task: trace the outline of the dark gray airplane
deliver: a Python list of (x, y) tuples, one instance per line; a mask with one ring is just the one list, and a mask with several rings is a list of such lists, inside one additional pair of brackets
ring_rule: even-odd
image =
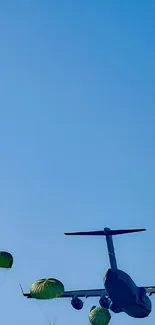
[[(145, 287), (144, 286), (138, 287), (128, 274), (118, 268), (114, 249), (112, 236), (115, 235), (124, 234), (142, 231), (144, 231), (147, 229), (136, 229), (116, 230), (112, 230), (109, 228), (104, 228), (103, 231), (73, 232), (74, 233), (65, 233), (65, 235), (82, 235), (105, 236), (107, 245), (110, 264), (111, 268), (109, 268), (105, 274), (104, 279), (104, 285), (105, 289), (81, 290), (66, 291), (58, 298), (72, 298), (71, 303), (74, 308), (78, 310), (83, 309), (83, 301), (78, 297), (100, 297), (99, 303), (103, 308), (109, 309), (115, 313), (125, 312), (128, 315), (135, 318), (145, 318), (150, 314), (152, 309), (152, 305), (149, 297), (155, 292), (155, 286)], [(28, 298), (32, 298), (31, 293), (24, 293), (22, 289), (22, 294)]]

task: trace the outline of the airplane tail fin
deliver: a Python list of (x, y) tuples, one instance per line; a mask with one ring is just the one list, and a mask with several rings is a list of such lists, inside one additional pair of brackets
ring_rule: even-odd
[(119, 235), (124, 234), (138, 232), (145, 231), (147, 230), (143, 228), (141, 229), (128, 229), (120, 230), (122, 229), (116, 230), (112, 230), (109, 228), (104, 228), (104, 230), (98, 231), (79, 232), (65, 233), (65, 235), (75, 235), (98, 236), (104, 236), (106, 237), (106, 241), (107, 245), (109, 258), (110, 262), (111, 268), (115, 270), (117, 269), (117, 262), (116, 260), (114, 248), (112, 236), (115, 235)]
[(146, 229), (145, 228), (137, 229), (126, 229), (112, 230), (108, 228), (104, 228), (104, 230), (98, 231), (93, 231), (81, 232), (77, 232), (65, 233), (65, 235), (83, 235), (92, 236), (90, 235), (97, 236), (104, 236), (111, 235), (111, 236), (115, 235), (119, 235), (124, 234), (137, 232), (146, 231)]

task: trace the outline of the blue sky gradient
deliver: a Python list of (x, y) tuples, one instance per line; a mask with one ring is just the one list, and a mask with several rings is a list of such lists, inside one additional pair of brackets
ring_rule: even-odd
[[(91, 306), (98, 303), (98, 299), (88, 299), (81, 312), (75, 311), (67, 300), (43, 302), (28, 301), (21, 296), (18, 281), (22, 282), (24, 289), (28, 291), (33, 281), (45, 277), (56, 277), (64, 283), (66, 289), (89, 289), (103, 286), (103, 275), (109, 265), (105, 242), (103, 238), (68, 238), (63, 235), (64, 231), (93, 230), (102, 229), (106, 226), (111, 228), (146, 227), (147, 233), (120, 236), (114, 239), (119, 267), (127, 271), (139, 285), (155, 285), (155, 264), (154, 260), (155, 234), (154, 227), (155, 167), (155, 97), (154, 93), (155, 81), (155, 5), (154, 1), (96, 1), (45, 1), (8, 1), (1, 3), (0, 18), (0, 36), (1, 44), (0, 67), (0, 185), (1, 249), (10, 251), (14, 256), (14, 266), (11, 272), (1, 272), (0, 286), (1, 290), (1, 323), (6, 324), (48, 324), (40, 310), (48, 314), (52, 322), (56, 320), (56, 325), (69, 324), (88, 324), (88, 313)], [(153, 311), (149, 318), (142, 320), (136, 320), (122, 314), (112, 316), (111, 324), (151, 324), (155, 321), (155, 298), (152, 296)]]

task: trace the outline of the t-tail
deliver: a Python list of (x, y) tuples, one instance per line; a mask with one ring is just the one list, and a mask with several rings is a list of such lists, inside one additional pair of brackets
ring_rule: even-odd
[(109, 228), (104, 228), (104, 230), (98, 231), (79, 232), (65, 233), (65, 235), (75, 235), (98, 236), (104, 236), (106, 237), (106, 241), (107, 245), (109, 258), (111, 269), (117, 269), (117, 263), (114, 248), (112, 236), (114, 235), (118, 235), (130, 233), (137, 232), (145, 231), (147, 230), (143, 228), (141, 229), (132, 229), (116, 230), (112, 230)]

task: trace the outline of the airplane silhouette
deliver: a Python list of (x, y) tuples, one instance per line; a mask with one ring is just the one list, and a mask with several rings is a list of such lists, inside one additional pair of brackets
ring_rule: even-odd
[[(72, 307), (80, 311), (83, 307), (83, 301), (78, 297), (100, 297), (99, 302), (100, 306), (110, 310), (115, 313), (125, 312), (128, 315), (135, 318), (145, 318), (151, 313), (152, 309), (152, 305), (149, 296), (155, 293), (155, 286), (147, 286), (149, 287), (141, 286), (142, 287), (137, 286), (130, 276), (126, 273), (118, 268), (114, 249), (113, 240), (112, 236), (142, 231), (146, 231), (146, 229), (135, 229), (113, 230), (109, 228), (104, 228), (104, 230), (98, 231), (79, 232), (65, 233), (65, 235), (94, 236), (105, 236), (106, 240), (110, 264), (110, 268), (106, 272), (104, 278), (104, 288), (100, 289), (85, 290), (81, 290), (65, 291), (59, 298), (72, 298), (71, 301)], [(29, 298), (33, 298), (30, 293), (24, 293), (22, 287), (21, 288), (22, 292), (25, 297)]]

